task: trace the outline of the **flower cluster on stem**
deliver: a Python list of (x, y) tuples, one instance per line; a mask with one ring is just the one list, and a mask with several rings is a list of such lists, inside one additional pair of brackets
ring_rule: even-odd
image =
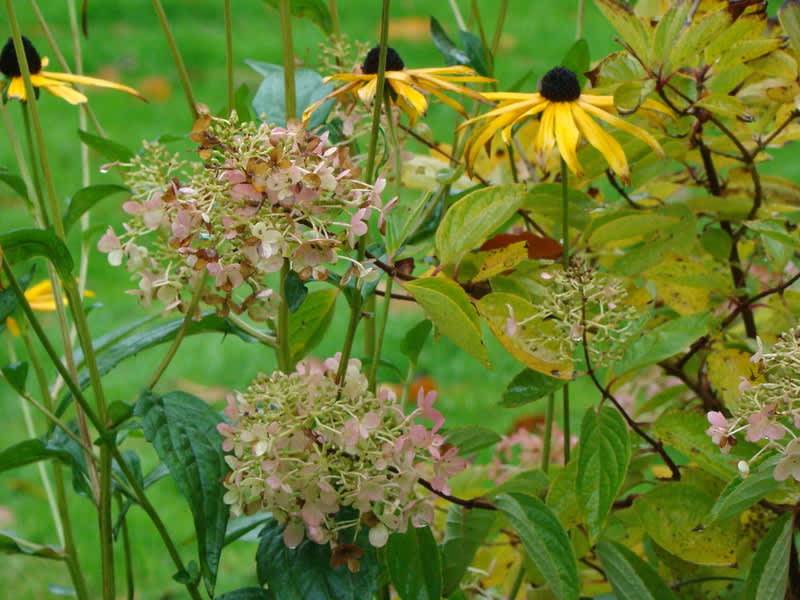
[[(246, 312), (253, 320), (262, 321), (274, 317), (277, 297), (265, 277), (279, 271), (286, 260), (301, 279), (326, 279), (333, 264), (356, 245), (358, 239), (366, 233), (370, 212), (380, 210), (381, 179), (373, 186), (359, 180), (360, 169), (353, 163), (346, 148), (329, 144), (326, 133), (319, 136), (309, 132), (297, 121), (290, 121), (286, 127), (272, 127), (266, 124), (239, 123), (234, 113), (230, 119), (219, 119), (202, 110), (190, 137), (200, 144), (198, 155), (201, 160), (189, 163), (169, 153), (159, 144), (145, 144), (145, 152), (124, 165), (126, 181), (134, 197), (122, 207), (131, 216), (120, 235), (109, 228), (97, 246), (114, 266), (124, 263), (138, 281), (136, 293), (145, 305), (158, 298), (168, 309), (186, 310), (189, 295), (205, 274), (211, 275), (211, 289), (201, 297), (203, 302), (214, 307), (220, 315)], [(344, 277), (363, 276), (368, 269), (351, 261)]]
[[(284, 527), (284, 543), (293, 549), (307, 537), (317, 543), (337, 542), (337, 532), (359, 523), (369, 528), (369, 542), (376, 547), (384, 546), (391, 532), (405, 531), (409, 523), (417, 528), (433, 520), (433, 503), (416, 484), (420, 477), (428, 479), (434, 491), (449, 494), (448, 478), (466, 467), (466, 461), (458, 456), (458, 449), (445, 443), (443, 436), (437, 433), (444, 419), (432, 406), (436, 392), (420, 393), (417, 409), (406, 415), (389, 389), (372, 394), (358, 360), (350, 359), (343, 387), (334, 382), (340, 359), (338, 354), (321, 365), (302, 361), (291, 375), (280, 372), (257, 377), (245, 392), (230, 395), (225, 413), (230, 421), (219, 425), (231, 471), (224, 484), (228, 490), (224, 498), (235, 514), (269, 511)], [(350, 506), (360, 514), (355, 523), (335, 519), (338, 512)], [(430, 430), (419, 421), (434, 421)]]

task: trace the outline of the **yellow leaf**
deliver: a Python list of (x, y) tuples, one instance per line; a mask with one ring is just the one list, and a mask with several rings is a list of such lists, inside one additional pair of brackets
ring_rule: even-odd
[(738, 349), (723, 347), (719, 344), (714, 344), (706, 362), (706, 368), (708, 379), (712, 387), (723, 400), (727, 408), (734, 408), (738, 403), (740, 397), (739, 388), (742, 377), (752, 383), (760, 379), (757, 365), (750, 361), (751, 354)]
[(475, 281), (483, 281), (513, 268), (527, 258), (528, 254), (525, 240), (498, 249), (489, 251), (481, 254), (485, 254), (485, 258), (481, 264), (478, 272), (472, 280)]

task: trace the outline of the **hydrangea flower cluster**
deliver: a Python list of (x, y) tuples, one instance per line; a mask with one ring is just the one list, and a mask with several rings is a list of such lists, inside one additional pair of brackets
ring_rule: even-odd
[(768, 353), (764, 351), (761, 340), (758, 340), (758, 351), (750, 358), (751, 362), (756, 363), (761, 377), (754, 383), (742, 376), (740, 385), (741, 401), (729, 419), (719, 411), (711, 411), (706, 415), (710, 425), (706, 432), (723, 453), (728, 453), (737, 440), (736, 435), (744, 431), (747, 442), (767, 440), (767, 444), (750, 460), (740, 462), (739, 469), (745, 476), (749, 471), (749, 465), (768, 449), (776, 449), (784, 457), (775, 465), (774, 476), (777, 481), (784, 481), (791, 476), (800, 483), (800, 439), (797, 434), (800, 429), (800, 347), (800, 328), (794, 328), (781, 336)]
[[(277, 297), (264, 280), (267, 275), (282, 270), (285, 260), (301, 279), (327, 279), (329, 267), (344, 255), (367, 231), (371, 211), (379, 211), (383, 180), (372, 186), (359, 180), (359, 168), (353, 163), (346, 148), (330, 145), (326, 134), (318, 136), (304, 129), (297, 120), (283, 127), (238, 122), (235, 114), (229, 119), (215, 118), (204, 111), (195, 124), (190, 138), (200, 144), (198, 161), (188, 163), (157, 144), (145, 144), (145, 151), (125, 166), (125, 180), (132, 190), (132, 199), (122, 207), (131, 217), (118, 236), (110, 227), (97, 244), (112, 265), (125, 264), (139, 282), (136, 293), (147, 306), (155, 297), (171, 309), (185, 310), (187, 295), (209, 275), (214, 281), (201, 299), (222, 315), (247, 311), (252, 319), (262, 321), (273, 316)], [(363, 276), (367, 270), (353, 261), (344, 276)]]
[[(293, 549), (306, 537), (317, 543), (336, 543), (338, 531), (360, 524), (369, 527), (369, 542), (376, 547), (384, 546), (391, 532), (405, 531), (409, 523), (417, 528), (431, 522), (434, 514), (431, 498), (419, 495), (417, 481), (424, 476), (436, 492), (449, 493), (447, 479), (467, 466), (455, 447), (447, 444), (438, 432), (445, 418), (432, 406), (436, 392), (420, 393), (417, 408), (406, 416), (391, 390), (371, 394), (359, 360), (349, 360), (344, 385), (335, 383), (340, 355), (318, 364), (303, 361), (292, 374), (260, 375), (245, 392), (230, 395), (225, 413), (231, 422), (219, 424), (218, 430), (225, 438), (223, 446), (231, 471), (224, 483), (228, 491), (223, 498), (235, 514), (270, 511), (284, 528), (284, 544)], [(359, 512), (358, 520), (349, 521), (335, 520), (336, 513), (348, 506)], [(431, 429), (417, 422), (420, 418), (433, 420)]]
[[(544, 445), (544, 422), (532, 419), (525, 419), (509, 434), (503, 435), (501, 439), (495, 446), (488, 472), (488, 476), (498, 486), (520, 473), (538, 467), (542, 464)], [(558, 464), (563, 465), (565, 437), (563, 432), (555, 423), (552, 430), (550, 454), (550, 464)], [(570, 447), (572, 448), (578, 443), (578, 437), (573, 434), (570, 438)]]
[[(628, 293), (621, 279), (598, 271), (576, 256), (566, 270), (555, 268), (541, 273), (542, 293), (535, 298), (536, 312), (522, 320), (517, 320), (509, 307), (510, 315), (506, 322), (506, 334), (513, 338), (521, 334), (533, 337), (528, 340), (521, 340), (533, 347), (550, 347), (554, 356), (569, 360), (573, 357), (575, 345), (582, 344), (585, 337), (593, 368), (607, 366), (620, 358), (625, 351), (625, 343), (635, 332), (635, 326), (640, 315), (638, 309), (626, 301)], [(521, 326), (532, 320), (546, 320), (549, 329)]]

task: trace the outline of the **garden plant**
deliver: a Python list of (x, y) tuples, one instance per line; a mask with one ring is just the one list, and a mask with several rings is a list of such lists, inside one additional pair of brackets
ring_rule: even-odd
[[(396, 3), (383, 0), (373, 30), (348, 30), (340, 17), (357, 3), (332, 0), (251, 0), (271, 16), (270, 35), (280, 40), (283, 62), (246, 61), (260, 79), (257, 90), (236, 81), (237, 2), (214, 2), (226, 44), (212, 49), (226, 76), (206, 98), (197, 93), (166, 5), (151, 3), (179, 84), (183, 123), (168, 123), (133, 149), (106, 135), (91, 96), (99, 88), (133, 106), (149, 94), (116, 78), (83, 75), (79, 49), (93, 30), (94, 0), (68, 1), (72, 36), (57, 38), (36, 0), (28, 1), (38, 26), (23, 31), (19, 0), (4, 0), (8, 37), (0, 54), (5, 165), (0, 166), (2, 191), (13, 196), (0, 236), (3, 410), (22, 414), (24, 425), (3, 432), (0, 469), (6, 482), (22, 469), (42, 492), (47, 538), (30, 540), (12, 527), (0, 526), (2, 552), (25, 557), (15, 597), (277, 599), (784, 599), (800, 599), (800, 514), (800, 182), (772, 164), (800, 139), (800, 1), (718, 0), (576, 0), (569, 35), (546, 40), (564, 58), (542, 71), (520, 69), (516, 80), (501, 78), (504, 32), (520, 1), (492, 2), (447, 0), (449, 21), (425, 20), (431, 63), (414, 65), (390, 41)], [(474, 423), (459, 425), (460, 393), (432, 372), (463, 360), (476, 380), (498, 371), (504, 383), (481, 394)], [(223, 341), (236, 382), (216, 397), (179, 379), (189, 362), (202, 372)], [(80, 186), (66, 188), (57, 163), (63, 114), (79, 112)], [(583, 24), (591, 7), (613, 28), (616, 50), (592, 53)], [(135, 307), (110, 314), (105, 304), (120, 273)], [(45, 562), (64, 564), (69, 581), (40, 587)], [(144, 554), (169, 565), (164, 582), (148, 583)], [(324, 43), (307, 45), (298, 28), (317, 29)], [(503, 410), (513, 415), (511, 428), (494, 426)], [(66, 62), (61, 44), (72, 43), (76, 64)]]

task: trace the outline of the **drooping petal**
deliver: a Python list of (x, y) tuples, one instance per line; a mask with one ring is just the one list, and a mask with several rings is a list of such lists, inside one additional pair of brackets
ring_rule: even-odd
[(362, 102), (369, 105), (372, 101), (375, 95), (377, 87), (377, 78), (373, 78), (365, 83), (362, 87), (358, 88), (357, 93)]
[(428, 91), (435, 89), (441, 89), (458, 94), (466, 96), (481, 102), (488, 103), (488, 101), (478, 92), (462, 85), (455, 84), (440, 78), (433, 77), (423, 74), (417, 74), (413, 79), (414, 83), (419, 87)]
[[(510, 112), (518, 114), (535, 114), (542, 111), (547, 105), (547, 101), (542, 99), (536, 93), (537, 98), (530, 98), (525, 101), (511, 103), (502, 105), (481, 115), (479, 115), (461, 124), (456, 130), (460, 130), (468, 125), (481, 120), (494, 118)], [(534, 112), (533, 112), (537, 107), (542, 107)], [(533, 95), (525, 95), (532, 97)]]
[(626, 156), (621, 146), (614, 138), (587, 115), (580, 105), (572, 106), (573, 117), (581, 132), (588, 142), (601, 153), (613, 171), (626, 183), (630, 181), (630, 176)]
[(663, 150), (657, 140), (648, 132), (620, 118), (592, 105), (579, 100), (577, 104), (591, 114), (615, 127), (624, 131), (638, 138), (648, 144), (662, 158), (665, 156)]
[(438, 99), (458, 112), (467, 117), (467, 113), (461, 104), (455, 100), (437, 90), (432, 88), (428, 90), (426, 87), (426, 90)]
[(81, 75), (66, 73), (61, 73), (41, 71), (38, 75), (54, 80), (97, 87), (113, 89), (127, 93), (145, 101), (145, 98), (136, 90), (128, 86), (107, 80)]
[(579, 140), (580, 134), (572, 114), (572, 102), (558, 102), (553, 104), (555, 135), (560, 153), (569, 168), (579, 177), (583, 175), (583, 170), (577, 158), (577, 145)]
[(398, 95), (400, 97), (408, 101), (414, 108), (418, 115), (424, 115), (428, 106), (427, 100), (423, 94), (410, 85), (400, 80), (390, 79), (389, 83)]
[(349, 83), (336, 89), (308, 107), (303, 111), (302, 119), (304, 123), (310, 118), (311, 114), (317, 110), (322, 104), (331, 99), (337, 99), (350, 93), (362, 84), (357, 80)]
[(23, 102), (27, 100), (26, 91), (22, 77), (13, 77), (8, 85), (7, 95), (9, 99), (17, 99)]
[(63, 99), (69, 103), (74, 105), (86, 103), (88, 99), (85, 95), (65, 83), (55, 83), (36, 87), (42, 87), (55, 96)]
[(555, 113), (552, 102), (546, 101), (546, 106), (542, 113), (541, 121), (535, 142), (535, 149), (537, 153), (540, 164), (545, 164), (548, 156), (552, 150), (556, 142), (555, 135)]
[(538, 93), (501, 92), (485, 92), (481, 94), (486, 98), (493, 101), (528, 101), (534, 103), (542, 102), (545, 99)]
[(478, 131), (473, 134), (466, 143), (465, 154), (467, 164), (471, 173), (471, 168), (481, 149), (494, 135), (499, 130), (515, 122), (517, 118), (516, 113), (507, 113), (489, 121)]
[[(602, 96), (598, 96), (587, 94), (583, 94), (580, 98), (581, 101), (603, 109), (617, 109), (614, 100), (614, 96), (606, 95)], [(675, 115), (667, 106), (657, 101), (650, 99), (646, 99), (641, 103), (640, 108), (651, 110), (662, 113), (669, 116)]]

